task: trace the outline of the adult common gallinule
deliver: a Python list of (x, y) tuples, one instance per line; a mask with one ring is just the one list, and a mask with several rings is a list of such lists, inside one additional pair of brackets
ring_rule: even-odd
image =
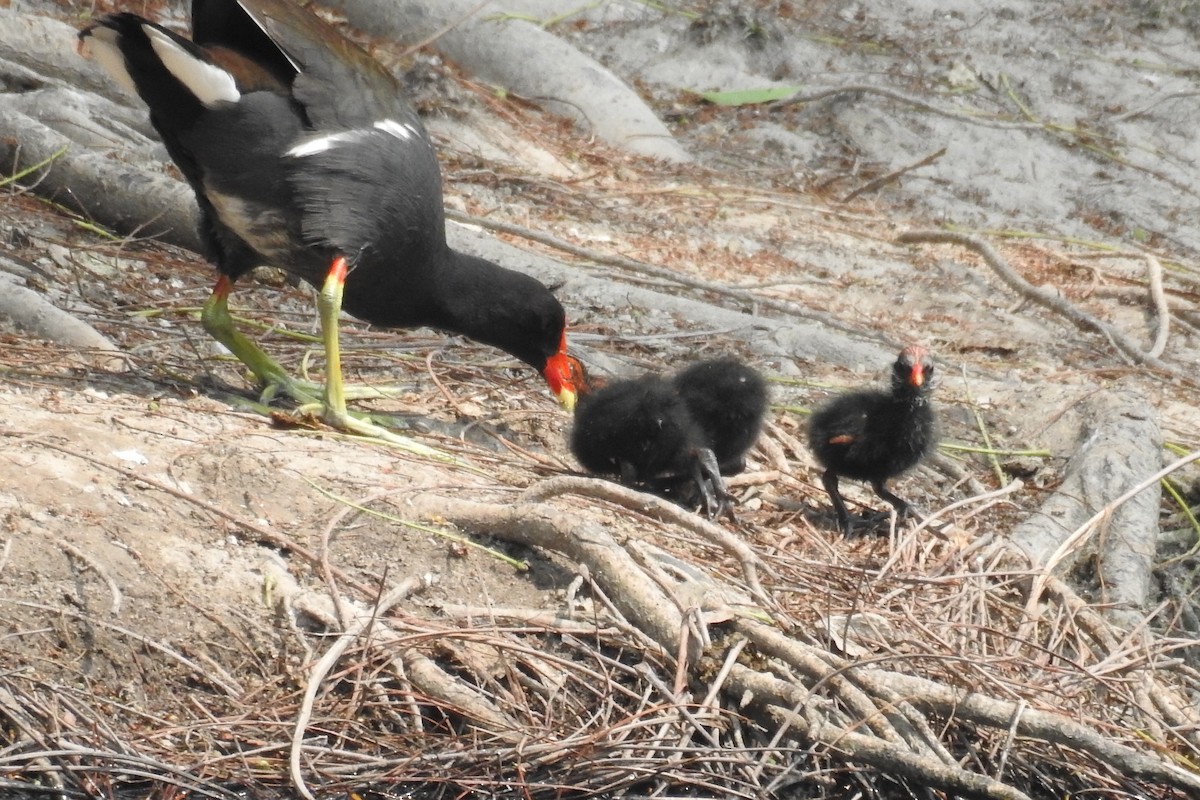
[(841, 476), (870, 482), (875, 493), (893, 506), (900, 515), (908, 513), (908, 504), (887, 489), (886, 482), (914, 466), (932, 452), (937, 440), (935, 413), (929, 398), (933, 383), (935, 367), (926, 348), (913, 345), (902, 350), (893, 366), (890, 392), (871, 390), (852, 392), (837, 397), (813, 414), (809, 423), (809, 440), (812, 451), (825, 470), (821, 479), (833, 504), (841, 531), (848, 536), (852, 529), (851, 518), (838, 487)]
[(301, 402), (312, 403), (317, 397), (233, 327), (227, 304), (234, 281), (257, 265), (273, 265), (321, 289), (318, 306), (328, 364), (322, 407), (324, 418), (335, 426), (372, 433), (379, 430), (347, 414), (340, 366), (337, 321), (341, 308), (362, 320), (385, 327), (430, 326), (498, 347), (540, 371), (563, 406), (573, 409), (580, 365), (566, 353), (565, 312), (547, 288), (533, 278), (451, 249), (446, 241), (439, 166), (426, 130), (393, 76), (370, 55), (292, 0), (193, 0), (191, 41), (129, 12), (103, 16), (80, 32), (81, 50), (90, 52), (120, 85), (142, 97), (170, 155), (194, 190), (201, 210), (200, 235), (221, 275), (202, 313), (203, 326), (271, 388), (283, 390)]
[(721, 477), (744, 470), (744, 455), (758, 437), (767, 408), (765, 383), (757, 372), (732, 358), (697, 363), (668, 379), (654, 374), (614, 382), (581, 394), (571, 437), (571, 449), (582, 465), (592, 473), (617, 475), (623, 484), (677, 498), (689, 498), (693, 486), (710, 517), (726, 512), (732, 499)]

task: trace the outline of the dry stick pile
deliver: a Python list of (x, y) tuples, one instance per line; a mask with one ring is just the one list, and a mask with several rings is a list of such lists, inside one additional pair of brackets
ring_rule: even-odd
[[(1123, 744), (1082, 723), (1031, 707), (1037, 704), (1057, 706), (1052, 697), (1030, 697), (1014, 702), (882, 669), (857, 666), (821, 645), (807, 644), (757, 620), (731, 588), (690, 573), (668, 581), (650, 557), (638, 562), (600, 528), (544, 504), (510, 506), (469, 502), (425, 495), (409, 501), (419, 516), (437, 516), (465, 527), (560, 552), (586, 565), (625, 622), (650, 635), (662, 650), (721, 666), (716, 680), (675, 696), (676, 703), (703, 700), (688, 717), (719, 718), (724, 714), (746, 715), (771, 729), (775, 747), (793, 735), (809, 747), (832, 748), (889, 774), (906, 776), (924, 785), (975, 796), (1022, 797), (1003, 777), (961, 767), (945, 740), (945, 725), (962, 725), (984, 740), (989, 734), (1026, 739), (1047, 747), (1068, 747), (1095, 759), (1095, 766), (1132, 778), (1193, 791), (1200, 788), (1200, 777), (1130, 746), (1136, 737)], [(1103, 721), (1136, 730), (1147, 726), (1164, 732), (1186, 719), (1188, 728), (1166, 735), (1181, 752), (1194, 754), (1200, 740), (1195, 729), (1198, 717), (1188, 702), (1156, 675), (1153, 662), (1123, 663), (1120, 668), (1136, 687), (1131, 708), (1120, 710), (1123, 718)], [(1094, 615), (1083, 614), (1073, 631), (1051, 626), (1046, 640), (1068, 642), (1078, 660), (1091, 651), (1102, 661), (1121, 655), (1112, 645), (1119, 636)], [(996, 566), (974, 577), (1013, 581), (1017, 555), (998, 549), (978, 561)], [(1084, 606), (1066, 587), (1053, 582), (1055, 601), (1078, 615)], [(762, 778), (766, 762), (743, 751), (735, 760)], [(696, 723), (692, 745), (711, 746), (712, 729)], [(970, 597), (970, 603), (1003, 603), (1014, 588), (1001, 584), (1000, 596)], [(1022, 771), (1020, 754), (1003, 752), (1015, 774)], [(930, 652), (924, 658), (960, 660), (963, 654)], [(737, 792), (741, 776), (735, 768), (725, 791)], [(634, 495), (628, 504), (653, 507), (659, 504)], [(588, 491), (590, 482), (574, 482), (563, 489)], [(736, 658), (743, 645), (759, 658)], [(721, 703), (721, 696), (741, 699), (737, 706)], [(1146, 642), (1145, 659), (1154, 656), (1152, 643)], [(612, 487), (602, 485), (601, 495), (613, 497)], [(1143, 690), (1152, 703), (1136, 701)]]
[[(1199, 791), (1200, 715), (1184, 693), (1198, 691), (1197, 678), (1169, 657), (1169, 643), (1114, 629), (1059, 580), (1031, 572), (1006, 545), (994, 545), (964, 561), (962, 551), (912, 535), (898, 541), (888, 566), (847, 581), (844, 570), (754, 554), (720, 528), (692, 519), (691, 530), (724, 554), (709, 572), (648, 543), (664, 518), (676, 522), (681, 512), (660, 500), (590, 479), (558, 478), (537, 485), (517, 502), (463, 500), (430, 493), (388, 498), (407, 518), (431, 520), (558, 553), (581, 579), (559, 610), (447, 607), (438, 623), (402, 613), (404, 603), (427, 579), (410, 575), (376, 591), (342, 581), (327, 535), (351, 514), (331, 520), (321, 552), (293, 551), (325, 575), (324, 592), (301, 586), (281, 563), (270, 571), (281, 637), (306, 652), (302, 693), (275, 684), (254, 690), (179, 655), (178, 662), (211, 691), (192, 695), (202, 711), (193, 725), (138, 734), (112, 729), (86, 693), (13, 675), (0, 676), (0, 705), (7, 723), (0, 768), (90, 791), (136, 774), (212, 797), (227, 796), (218, 786), (253, 767), (266, 784), (286, 773), (305, 797), (375, 784), (436, 782), (494, 792), (518, 786), (529, 797), (551, 797), (564, 785), (611, 791), (687, 785), (730, 797), (754, 797), (790, 784), (834, 788), (865, 780), (883, 793), (896, 780), (970, 797), (1021, 798), (1095, 787), (1186, 798)], [(607, 524), (614, 503), (643, 520), (645, 538), (617, 540)], [(1012, 635), (1022, 621), (1030, 622), (1024, 639)], [(1022, 613), (1024, 603), (1038, 607), (1036, 619)]]

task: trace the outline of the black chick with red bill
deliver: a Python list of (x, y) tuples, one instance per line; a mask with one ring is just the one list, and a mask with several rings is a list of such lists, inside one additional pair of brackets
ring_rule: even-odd
[(768, 407), (767, 388), (760, 373), (734, 358), (720, 358), (696, 363), (668, 378), (652, 374), (598, 386), (594, 383), (580, 395), (571, 436), (571, 450), (588, 472), (617, 476), (621, 483), (670, 498), (687, 505), (702, 505), (712, 518), (728, 512), (732, 499), (721, 477), (739, 473), (745, 468), (745, 455), (758, 438)]
[(839, 490), (839, 477), (868, 481), (876, 494), (893, 506), (900, 517), (908, 513), (910, 505), (887, 489), (887, 481), (917, 465), (933, 451), (937, 442), (937, 421), (930, 397), (934, 382), (935, 366), (926, 348), (914, 345), (903, 349), (893, 365), (890, 391), (866, 390), (843, 394), (814, 412), (809, 423), (809, 440), (811, 449), (824, 470), (822, 481), (834, 507), (840, 529), (846, 536), (851, 534), (854, 525)]
[[(122, 87), (142, 98), (170, 156), (194, 190), (201, 211), (200, 235), (220, 276), (201, 316), (205, 328), (265, 384), (317, 409), (333, 426), (375, 434), (378, 429), (347, 414), (340, 365), (337, 325), (341, 309), (366, 322), (389, 328), (430, 327), (497, 347), (539, 371), (564, 407), (573, 408), (581, 367), (566, 351), (565, 311), (548, 289), (532, 277), (451, 249), (446, 240), (441, 176), (430, 138), (396, 79), (368, 53), (292, 0), (193, 0), (191, 40), (129, 12), (103, 15), (79, 33), (81, 51), (95, 58)], [(259, 265), (272, 265), (320, 289), (319, 310), (327, 363), (324, 393), (293, 378), (234, 327), (227, 304), (235, 280)]]

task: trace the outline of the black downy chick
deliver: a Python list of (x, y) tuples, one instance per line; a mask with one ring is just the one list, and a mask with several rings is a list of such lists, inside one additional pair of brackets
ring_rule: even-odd
[(933, 385), (935, 367), (926, 348), (914, 345), (903, 349), (893, 366), (890, 391), (868, 390), (847, 393), (836, 398), (813, 414), (809, 424), (809, 440), (812, 451), (825, 470), (821, 479), (834, 507), (840, 528), (846, 536), (852, 531), (851, 518), (838, 488), (840, 476), (869, 482), (877, 495), (892, 505), (901, 517), (908, 512), (910, 505), (887, 489), (886, 482), (918, 464), (932, 452), (937, 442), (936, 416), (929, 398)]
[(673, 377), (672, 383), (686, 404), (693, 418), (703, 429), (723, 475), (735, 475), (745, 470), (745, 455), (758, 439), (768, 408), (768, 395), (765, 381), (759, 372), (731, 356), (699, 362), (682, 370)]
[(744, 455), (756, 440), (767, 408), (765, 383), (757, 372), (733, 359), (719, 359), (695, 364), (668, 380), (654, 374), (615, 382), (580, 396), (571, 438), (571, 450), (587, 471), (618, 476), (622, 484), (676, 498), (691, 496), (680, 487), (695, 487), (708, 514), (715, 517), (728, 511), (732, 499), (721, 477), (744, 470)]

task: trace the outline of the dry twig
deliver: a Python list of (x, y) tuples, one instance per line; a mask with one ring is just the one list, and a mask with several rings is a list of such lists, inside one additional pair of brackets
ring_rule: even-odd
[(308, 800), (316, 800), (304, 779), (301, 769), (300, 758), (304, 742), (304, 734), (311, 719), (313, 703), (317, 692), (335, 663), (342, 657), (352, 642), (381, 614), (385, 614), (396, 604), (407, 598), (414, 591), (428, 583), (423, 578), (409, 578), (389, 590), (369, 612), (355, 615), (333, 644), (311, 669), (309, 673), (302, 702), (296, 719), (289, 759), (289, 769), (293, 784), (297, 791)]
[(946, 148), (942, 147), (936, 151), (912, 163), (891, 171), (868, 182), (848, 193), (839, 202), (847, 203), (864, 194), (869, 193), (897, 180), (904, 175), (928, 165), (941, 158), (946, 152)]
[(966, 247), (978, 253), (998, 277), (1014, 291), (1023, 297), (1061, 315), (1079, 327), (1097, 332), (1106, 337), (1115, 348), (1135, 362), (1177, 377), (1186, 377), (1181, 371), (1149, 353), (1142, 351), (1125, 335), (1092, 315), (1079, 309), (1054, 292), (1032, 284), (1016, 273), (998, 253), (985, 241), (978, 237), (946, 231), (911, 231), (897, 236), (897, 241), (903, 243), (949, 243)]
[(561, 494), (577, 494), (617, 503), (628, 509), (648, 515), (658, 520), (673, 523), (700, 535), (706, 540), (723, 549), (738, 559), (748, 587), (755, 598), (767, 609), (778, 607), (761, 587), (758, 575), (759, 556), (742, 541), (717, 524), (708, 521), (666, 500), (601, 479), (564, 476), (545, 480), (527, 490), (520, 499), (525, 503), (539, 503)]

